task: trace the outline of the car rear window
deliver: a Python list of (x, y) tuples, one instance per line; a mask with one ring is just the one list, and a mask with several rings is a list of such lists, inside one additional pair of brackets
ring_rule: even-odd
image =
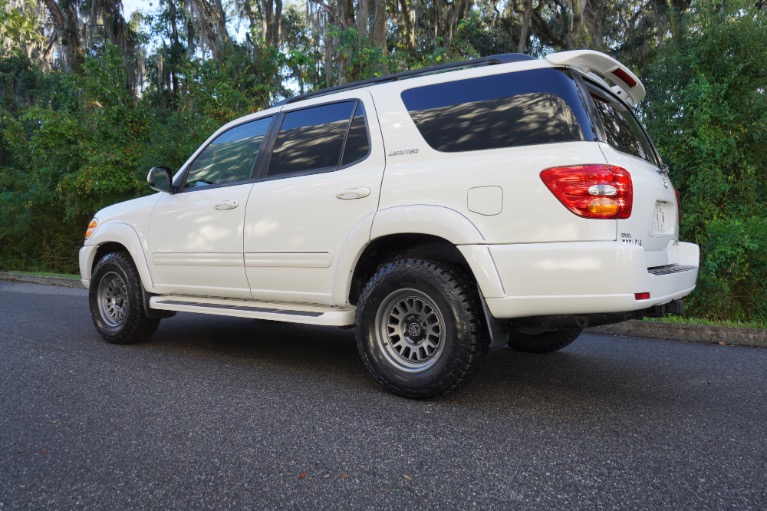
[(459, 152), (594, 139), (590, 124), (573, 79), (562, 71), (550, 69), (541, 69), (467, 79), (414, 88), (403, 91), (401, 97), (420, 133), (431, 147), (441, 152)]
[(641, 158), (653, 164), (657, 164), (652, 145), (647, 135), (634, 115), (626, 106), (596, 91), (591, 91), (596, 111), (604, 131), (605, 141), (616, 150)]

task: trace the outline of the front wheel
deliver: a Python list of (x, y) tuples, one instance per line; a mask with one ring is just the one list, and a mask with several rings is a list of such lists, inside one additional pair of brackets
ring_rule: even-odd
[(159, 324), (159, 319), (151, 319), (146, 316), (143, 306), (141, 281), (134, 263), (126, 253), (118, 252), (108, 254), (99, 261), (94, 270), (89, 289), (89, 302), (91, 315), (97, 331), (107, 342), (115, 344), (127, 344), (145, 340), (153, 335)]
[(481, 315), (475, 289), (459, 270), (428, 261), (408, 259), (393, 262), (382, 267), (370, 280), (363, 291), (358, 303), (357, 326), (357, 346), (364, 364), (378, 382), (391, 392), (411, 398), (426, 398), (448, 393), (468, 381), (480, 367), (488, 348), (488, 343), (482, 334)]
[(541, 332), (529, 332), (511, 327), (508, 345), (515, 350), (521, 352), (541, 354), (554, 352), (564, 348), (573, 342), (581, 333), (583, 329), (577, 327), (560, 330)]

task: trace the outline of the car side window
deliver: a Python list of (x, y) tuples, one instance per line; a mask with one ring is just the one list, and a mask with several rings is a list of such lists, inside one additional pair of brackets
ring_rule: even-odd
[(185, 189), (195, 189), (203, 187), (246, 181), (252, 177), (253, 168), (260, 149), (272, 121), (272, 117), (268, 117), (238, 125), (219, 135), (200, 153), (190, 166), (186, 178)]
[[(355, 115), (358, 101), (346, 101), (302, 109), (289, 112), (285, 115), (275, 142), (267, 174), (271, 176), (309, 172), (324, 172), (336, 170), (342, 163), (342, 155), (346, 143), (351, 163), (360, 158), (361, 150), (365, 151), (363, 158), (369, 150), (363, 147), (367, 143), (367, 132), (364, 122), (364, 111), (360, 109), (360, 119)], [(345, 165), (347, 160), (345, 156), (343, 160)]]
[(341, 166), (347, 166), (361, 161), (366, 158), (370, 151), (370, 145), (366, 123), (363, 104), (359, 102), (355, 111), (354, 117), (352, 121), (344, 148), (344, 152), (341, 164)]

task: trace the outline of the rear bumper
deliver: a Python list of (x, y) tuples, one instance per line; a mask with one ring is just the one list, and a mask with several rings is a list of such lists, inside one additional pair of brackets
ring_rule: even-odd
[[(586, 314), (636, 311), (668, 303), (691, 293), (695, 287), (699, 263), (698, 246), (690, 243), (671, 243), (664, 251), (666, 265), (661, 268), (648, 269), (645, 251), (641, 246), (620, 244), (616, 242), (582, 242), (515, 245), (494, 245), (488, 247), (498, 275), (502, 291), (500, 296), (485, 296), (488, 308), (495, 318), (514, 318), (543, 315)], [(636, 299), (636, 293), (649, 293), (649, 299)]]

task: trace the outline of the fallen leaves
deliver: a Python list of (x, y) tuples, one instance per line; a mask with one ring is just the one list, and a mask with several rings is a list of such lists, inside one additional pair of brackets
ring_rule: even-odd
[[(298, 479), (305, 479), (309, 475), (309, 471), (303, 471), (298, 474)], [(330, 478), (331, 473), (324, 473), (326, 474), (322, 475), (322, 479), (326, 480)], [(348, 478), (348, 474), (346, 473), (341, 473), (339, 476), (340, 479), (346, 479)]]

